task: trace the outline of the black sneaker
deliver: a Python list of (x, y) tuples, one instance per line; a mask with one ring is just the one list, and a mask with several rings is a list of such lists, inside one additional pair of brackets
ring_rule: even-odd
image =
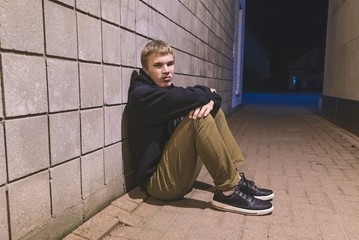
[(274, 195), (273, 191), (269, 189), (262, 188), (258, 188), (253, 181), (247, 180), (244, 175), (244, 173), (240, 173), (241, 180), (240, 181), (238, 184), (239, 189), (245, 193), (253, 196), (258, 199), (265, 200), (269, 200), (273, 199)]
[(273, 206), (271, 202), (258, 199), (241, 191), (236, 185), (234, 193), (229, 196), (225, 196), (221, 191), (215, 193), (213, 199), (211, 203), (213, 207), (224, 211), (228, 211), (248, 215), (263, 215), (270, 214), (273, 210)]

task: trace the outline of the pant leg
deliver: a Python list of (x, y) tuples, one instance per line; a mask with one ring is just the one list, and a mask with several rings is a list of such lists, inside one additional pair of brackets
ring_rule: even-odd
[(230, 129), (229, 129), (227, 121), (222, 109), (219, 109), (219, 110), (214, 118), (218, 129), (220, 134), (221, 134), (223, 141), (224, 141), (231, 156), (234, 164), (238, 166), (242, 165), (245, 163), (245, 159)]
[(233, 164), (232, 158), (212, 116), (210, 115), (205, 118), (193, 120), (187, 117), (182, 120), (166, 145), (164, 151), (162, 158), (158, 166), (156, 171), (150, 179), (147, 191), (153, 197), (163, 200), (173, 200), (182, 198), (191, 187), (198, 176), (200, 169), (201, 163), (198, 157), (200, 158), (212, 177), (215, 185), (220, 190), (227, 190), (233, 187), (238, 183), (240, 178)]

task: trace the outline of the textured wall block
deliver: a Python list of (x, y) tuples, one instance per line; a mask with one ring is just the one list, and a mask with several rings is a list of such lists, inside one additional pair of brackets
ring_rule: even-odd
[(107, 63), (120, 64), (121, 62), (121, 48), (120, 41), (121, 43), (120, 36), (120, 28), (116, 26), (108, 24), (104, 22), (102, 23), (103, 39), (103, 61)]
[(0, 187), (0, 233), (1, 239), (7, 240), (8, 239), (9, 239), (8, 227), (7, 214), (7, 209), (6, 198), (5, 187)]
[(3, 109), (3, 98), (2, 89), (1, 85), (2, 87), (2, 81), (3, 83), (1, 76), (0, 77), (0, 119), (3, 119), (4, 118)]
[(11, 1), (0, 1), (0, 15), (1, 29), (0, 33), (1, 45), (2, 48), (13, 49), (24, 51), (42, 53), (44, 52), (44, 40), (43, 25), (42, 2), (41, 0), (35, 0), (30, 3), (26, 0), (13, 0)]
[(138, 35), (136, 35), (136, 66), (138, 68), (142, 68), (142, 65), (140, 59), (140, 55), (142, 50), (149, 41), (148, 39)]
[(104, 98), (105, 104), (118, 104), (122, 102), (122, 90), (121, 71), (121, 67), (109, 66), (104, 66), (103, 72), (104, 76)]
[(77, 53), (76, 18), (75, 11), (49, 1), (45, 1), (45, 14), (46, 46), (46, 52), (51, 55), (54, 55), (72, 58), (77, 58)]
[(95, 61), (100, 62), (102, 59), (101, 33), (101, 21), (92, 17), (79, 13), (77, 14), (78, 26), (78, 40), (79, 58), (85, 60)]
[(50, 170), (51, 178), (52, 205), (54, 214), (56, 215), (62, 212), (71, 207), (75, 206), (81, 202), (81, 175), (80, 162), (79, 158), (56, 167)]
[(120, 6), (121, 14), (121, 26), (123, 26), (131, 30), (135, 31), (136, 25), (135, 18), (136, 20), (136, 5), (137, 1), (129, 0), (121, 0), (121, 8)]
[(80, 116), (79, 112), (71, 112), (67, 113), (63, 113), (52, 115), (50, 115), (50, 129), (51, 165), (57, 164), (69, 159), (76, 157), (80, 155)]
[(120, 106), (113, 106), (111, 107), (105, 107), (105, 145), (108, 145), (119, 141), (123, 138), (121, 136), (121, 131), (122, 111), (122, 107)]
[(104, 129), (103, 114), (103, 110), (101, 107), (100, 109), (96, 109), (83, 111), (81, 113), (81, 125), (82, 149), (82, 153), (84, 153), (103, 147), (104, 143)]
[(148, 33), (150, 38), (157, 39), (158, 39), (158, 13), (155, 11), (149, 8), (149, 19), (148, 26), (149, 31)]
[(136, 10), (136, 32), (144, 35), (148, 35), (149, 28), (148, 30), (149, 23), (148, 25), (149, 19), (149, 10), (147, 6), (143, 3), (139, 1), (137, 1)]
[(112, 22), (116, 24), (120, 24), (120, 0), (102, 0), (101, 4), (102, 18)]
[(169, 42), (171, 41), (171, 22), (167, 21), (169, 20), (164, 17), (165, 16), (159, 15), (158, 16), (158, 38), (164, 41)]
[(4, 125), (0, 124), (0, 185), (1, 185), (5, 184), (7, 179), (6, 172), (6, 160), (5, 156), (4, 139), (4, 133), (3, 126)]
[(97, 192), (102, 188), (104, 187), (104, 179), (103, 150), (99, 150), (99, 151), (94, 152), (84, 156), (81, 158), (82, 166), (82, 184), (83, 194), (84, 198), (85, 198)]
[(80, 63), (80, 70), (81, 102), (81, 108), (85, 108), (99, 106), (103, 105), (103, 86), (102, 73), (102, 69), (101, 65), (82, 63)]
[(11, 227), (12, 239), (18, 239), (26, 235), (38, 226), (45, 224), (51, 217), (50, 202), (49, 175), (47, 171), (45, 171), (21, 180), (8, 185), (9, 193), (10, 216), (11, 222)]
[(56, 0), (70, 6), (74, 7), (75, 5), (75, 0)]
[(5, 112), (6, 116), (13, 116), (31, 114), (46, 112), (47, 110), (47, 98), (46, 75), (45, 62), (43, 58), (16, 55), (10, 54), (2, 54), (3, 79), (5, 100)]
[(105, 184), (108, 184), (112, 180), (121, 176), (123, 176), (123, 171), (122, 150), (122, 143), (118, 143), (104, 149), (105, 179)]
[(81, 10), (87, 13), (100, 17), (100, 10), (101, 6), (100, 5), (100, 1), (96, 0), (77, 0), (76, 3), (76, 7)]
[(75, 62), (61, 60), (47, 59), (48, 80), (49, 106), (50, 112), (62, 111), (63, 110), (78, 109), (79, 105), (79, 89), (78, 68), (78, 64)]
[(122, 52), (121, 56), (122, 60), (122, 65), (129, 66), (135, 66), (136, 62), (136, 58), (140, 56), (135, 56), (136, 54), (136, 46), (135, 42), (136, 40), (136, 36), (134, 33), (121, 29), (121, 48)]
[(123, 103), (127, 103), (128, 101), (128, 92), (131, 81), (131, 77), (137, 76), (138, 74), (138, 73), (135, 69), (127, 68), (122, 68), (122, 78), (121, 76), (122, 84), (122, 101)]
[(155, 9), (157, 9), (158, 8), (159, 0), (148, 0), (148, 4), (154, 8)]
[(22, 119), (8, 120), (5, 124), (6, 142), (8, 163), (9, 175), (10, 180), (12, 180), (45, 168), (49, 165), (48, 127), (47, 116), (40, 116), (38, 117), (34, 117)]
[[(47, 239), (45, 240), (55, 239), (70, 239), (66, 237), (70, 230), (75, 229), (83, 223), (83, 204), (79, 204), (69, 209), (67, 209), (63, 212), (55, 216), (48, 222), (47, 222), (45, 226), (41, 226), (38, 231), (30, 232), (26, 237), (27, 240), (40, 240)], [(80, 236), (80, 240), (84, 240)], [(71, 239), (74, 240), (76, 239)]]

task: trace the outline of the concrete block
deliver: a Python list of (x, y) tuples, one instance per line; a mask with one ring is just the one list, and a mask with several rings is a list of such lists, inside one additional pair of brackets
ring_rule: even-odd
[(157, 9), (158, 8), (159, 0), (148, 0), (148, 4), (154, 8), (155, 9)]
[(82, 173), (82, 185), (83, 197), (86, 198), (93, 194), (94, 194), (99, 191), (104, 187), (104, 168), (103, 155), (103, 151), (102, 149), (97, 151), (84, 156), (83, 155), (81, 159)]
[(180, 2), (186, 6), (189, 10), (195, 14), (196, 14), (197, 10), (197, 6), (198, 4), (202, 4), (202, 3), (198, 1), (186, 0), (180, 0)]
[(138, 1), (128, 0), (121, 0), (121, 8), (120, 6), (121, 14), (121, 26), (125, 27), (131, 30), (135, 31), (136, 25), (136, 2)]
[[(27, 236), (26, 235), (26, 240), (52, 239), (69, 239), (65, 238), (72, 230), (83, 223), (83, 206), (84, 205), (80, 204), (73, 207), (65, 210), (65, 211), (53, 218), (42, 227), (33, 232)], [(79, 240), (77, 239), (86, 240), (80, 238), (72, 238)]]
[(9, 239), (8, 226), (8, 222), (7, 215), (8, 217), (7, 208), (6, 196), (5, 187), (3, 186), (4, 187), (0, 187), (0, 233), (1, 239), (7, 240)]
[(5, 104), (5, 116), (14, 116), (47, 112), (47, 95), (45, 62), (43, 58), (17, 55), (11, 54), (2, 54), (2, 64)]
[(103, 86), (102, 73), (102, 69), (101, 65), (94, 64), (80, 63), (80, 82), (81, 90), (80, 88), (81, 96), (81, 108), (86, 108), (90, 107), (103, 106)]
[(136, 35), (136, 66), (138, 68), (142, 68), (141, 62), (140, 59), (140, 55), (142, 50), (149, 41), (148, 40), (148, 39), (138, 35)]
[(123, 103), (127, 103), (128, 101), (128, 92), (131, 81), (131, 78), (137, 75), (138, 75), (138, 73), (135, 69), (129, 68), (122, 68), (122, 78), (121, 76), (122, 84), (122, 101)]
[(4, 125), (0, 124), (0, 186), (6, 183), (7, 180), (7, 176), (6, 171), (7, 171), (6, 164), (4, 140), (4, 133), (3, 126)]
[(77, 0), (76, 3), (76, 7), (81, 10), (92, 15), (94, 15), (98, 17), (100, 17), (100, 7), (101, 9), (100, 2), (102, 1), (94, 0)]
[[(77, 13), (78, 27), (78, 44), (79, 58), (85, 60), (101, 62), (102, 58), (101, 34), (101, 21), (90, 16), (79, 13)], [(98, 2), (100, 1), (95, 1)]]
[(81, 200), (81, 173), (80, 162), (79, 158), (69, 162), (56, 167), (50, 169), (51, 179), (52, 204), (53, 210), (53, 214), (57, 215), (74, 206), (80, 204)]
[(10, 120), (6, 121), (5, 126), (6, 143), (9, 175), (9, 179), (12, 180), (43, 169), (49, 166), (48, 125), (47, 116), (38, 116), (29, 118)]
[(121, 48), (120, 42), (121, 44), (120, 33), (120, 28), (116, 26), (108, 24), (109, 23), (102, 22), (103, 40), (103, 61), (107, 63), (120, 64), (121, 62)]
[(58, 114), (50, 115), (50, 138), (51, 160), (51, 166), (62, 162), (79, 156), (81, 152), (80, 147), (80, 114), (76, 111), (77, 112), (62, 113)]
[(82, 153), (86, 153), (93, 150), (103, 147), (104, 143), (104, 132), (103, 113), (103, 109), (101, 108), (99, 109), (95, 109), (82, 111), (81, 114), (81, 133), (82, 141), (81, 145), (82, 149)]
[(7, 49), (14, 49), (24, 51), (40, 53), (44, 53), (44, 38), (43, 25), (42, 2), (41, 0), (33, 0), (30, 5), (27, 0), (14, 0), (10, 1), (0, 1), (0, 12), (1, 32), (0, 30), (1, 47)]
[(121, 106), (113, 106), (109, 107), (105, 107), (105, 145), (108, 145), (113, 143), (118, 142), (122, 139), (121, 134), (121, 129), (122, 111), (123, 111)]
[(37, 227), (41, 226), (51, 219), (50, 200), (49, 177), (48, 170), (9, 184), (8, 186), (9, 194), (10, 219), (12, 239), (18, 239), (27, 235), (31, 231)]
[(54, 112), (61, 111), (65, 110), (78, 109), (79, 105), (79, 89), (78, 68), (78, 64), (75, 62), (62, 60), (48, 59), (47, 62), (48, 82), (49, 102), (49, 106), (50, 112)]
[(148, 30), (149, 28), (148, 36), (153, 39), (158, 39), (158, 13), (155, 11), (149, 8), (149, 15)]
[(136, 44), (134, 44), (136, 40), (136, 35), (133, 33), (123, 29), (121, 29), (121, 48), (122, 52), (121, 56), (122, 60), (122, 65), (129, 66), (135, 66), (136, 62), (136, 59), (140, 57), (138, 56), (136, 56)]
[[(0, 77), (0, 120), (4, 118), (3, 109), (3, 96), (2, 91), (3, 93), (2, 88), (2, 81), (3, 83), (2, 78), (1, 76)], [(1, 73), (0, 75), (3, 75)]]
[(143, 3), (139, 1), (137, 1), (136, 10), (136, 32), (143, 35), (147, 36), (148, 34), (149, 28), (148, 30), (149, 23), (148, 25), (149, 19), (149, 8)]
[(160, 2), (157, 9), (159, 12), (163, 14), (169, 18), (173, 19), (176, 23), (177, 22), (177, 18), (176, 20), (178, 5), (180, 4), (179, 1), (160, 1)]
[[(45, 14), (46, 46), (46, 50), (47, 54), (65, 57), (73, 58), (77, 58), (77, 45), (76, 18), (75, 11), (64, 7), (60, 5), (49, 1), (45, 1)], [(72, 5), (73, 7), (73, 0)]]
[(101, 190), (94, 194), (84, 199), (84, 218), (85, 222), (87, 220), (109, 205), (112, 201), (121, 196), (124, 194), (124, 178), (118, 178), (105, 185)]
[(107, 104), (118, 104), (122, 102), (122, 92), (121, 67), (111, 66), (105, 66), (103, 67), (104, 81), (104, 103)]
[(107, 184), (116, 178), (120, 177), (124, 175), (123, 172), (122, 151), (122, 143), (119, 143), (112, 145), (104, 149), (104, 154), (105, 184)]
[(171, 23), (168, 19), (163, 16), (159, 14), (158, 15), (158, 38), (164, 41), (169, 42), (170, 42), (171, 38), (171, 26), (170, 28)]
[(75, 5), (75, 0), (56, 0), (72, 7), (76, 6)]
[(119, 25), (120, 23), (120, 0), (102, 0), (101, 3), (102, 18), (107, 20), (111, 22)]

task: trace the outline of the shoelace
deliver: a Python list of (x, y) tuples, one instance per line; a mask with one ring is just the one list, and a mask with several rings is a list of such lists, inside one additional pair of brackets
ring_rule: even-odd
[(254, 181), (248, 180), (246, 179), (244, 173), (240, 173), (240, 175), (243, 180), (243, 182), (244, 180), (246, 184), (250, 186), (248, 187), (257, 188), (257, 186), (256, 186)]

